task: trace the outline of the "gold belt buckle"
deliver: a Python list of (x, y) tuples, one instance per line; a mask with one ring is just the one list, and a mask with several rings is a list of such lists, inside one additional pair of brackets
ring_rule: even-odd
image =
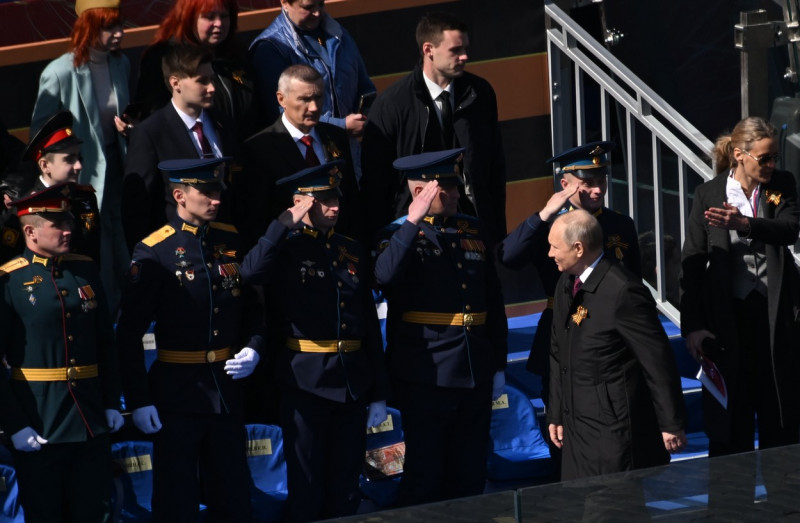
[(345, 352), (347, 348), (347, 345), (345, 340), (339, 340), (337, 346), (338, 344), (338, 351), (341, 352)]
[(67, 367), (67, 379), (70, 381), (76, 380), (78, 372), (76, 368), (74, 367)]
[(216, 361), (216, 355), (215, 351), (211, 350), (206, 353), (206, 358), (207, 362), (212, 363)]
[(468, 327), (472, 325), (474, 320), (473, 315), (470, 313), (465, 313), (463, 316), (463, 322), (464, 326)]

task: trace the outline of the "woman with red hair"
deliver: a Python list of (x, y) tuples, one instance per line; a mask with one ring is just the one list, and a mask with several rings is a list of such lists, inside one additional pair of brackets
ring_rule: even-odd
[(177, 0), (160, 26), (153, 44), (143, 52), (140, 68), (140, 75), (136, 91), (136, 101), (141, 105), (142, 115), (146, 116), (165, 105), (172, 98), (162, 71), (162, 60), (172, 43), (200, 45), (207, 48), (213, 54), (214, 84), (214, 108), (227, 114), (236, 122), (238, 139), (243, 140), (259, 129), (257, 120), (254, 116), (255, 100), (252, 77), (244, 48), (240, 46), (235, 36), (239, 9), (236, 0)]
[(100, 261), (101, 276), (112, 308), (117, 304), (119, 292), (119, 280), (124, 275), (130, 260), (124, 243), (120, 210), (121, 204), (123, 165), (126, 149), (124, 112), (129, 103), (129, 87), (130, 67), (129, 60), (121, 53), (121, 41), (123, 37), (123, 20), (119, 7), (119, 0), (77, 0), (75, 7), (78, 18), (73, 26), (70, 51), (49, 63), (40, 76), (39, 90), (31, 121), (31, 137), (35, 134), (50, 117), (60, 110), (69, 110), (74, 116), (73, 131), (81, 140), (82, 167), (78, 183), (93, 186), (100, 211)]

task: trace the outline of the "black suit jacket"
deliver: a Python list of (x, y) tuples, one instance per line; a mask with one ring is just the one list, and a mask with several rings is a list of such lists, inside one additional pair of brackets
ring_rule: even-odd
[[(604, 256), (573, 299), (573, 276), (563, 273), (555, 289), (551, 351), (549, 423), (563, 425), (565, 434), (562, 458), (562, 479), (604, 474), (669, 463), (669, 455), (665, 449), (661, 431), (675, 432), (684, 428), (685, 415), (680, 382), (674, 357), (666, 335), (660, 323), (652, 296), (638, 278), (609, 256)], [(583, 318), (573, 316), (582, 311), (586, 312)]]
[[(168, 179), (157, 168), (159, 162), (167, 160), (198, 158), (199, 154), (183, 122), (171, 102), (162, 107), (133, 128), (130, 133), (123, 186), (122, 216), (127, 245), (131, 252), (137, 243), (151, 232), (173, 218), (175, 214), (175, 201), (167, 189)], [(238, 150), (234, 125), (226, 115), (210, 110), (206, 110), (213, 124), (222, 152), (225, 156), (238, 157)], [(229, 165), (227, 179), (231, 180), (231, 173), (237, 168)], [(225, 218), (225, 211), (221, 210), (218, 220)]]
[[(681, 301), (681, 329), (684, 336), (704, 328), (715, 335), (721, 350), (707, 356), (716, 363), (725, 379), (729, 391), (753, 385), (736, 383), (740, 353), (731, 283), (734, 273), (730, 231), (708, 226), (703, 214), (709, 207), (721, 207), (726, 200), (727, 173), (723, 173), (696, 189), (682, 254)], [(763, 243), (767, 266), (767, 294), (772, 366), (776, 375), (775, 389), (779, 396), (778, 407), (784, 417), (790, 413), (796, 417), (799, 408), (797, 379), (800, 363), (796, 348), (800, 279), (788, 247), (796, 241), (800, 227), (800, 214), (794, 177), (791, 173), (775, 170), (769, 183), (762, 184), (755, 218), (748, 218), (751, 230), (748, 238)], [(727, 441), (731, 430), (731, 406), (726, 410), (708, 395), (704, 393), (705, 430), (712, 439)], [(735, 396), (731, 391), (731, 402)]]
[[(272, 220), (292, 204), (293, 188), (276, 186), (275, 182), (279, 179), (293, 174), (308, 167), (294, 140), (279, 117), (273, 124), (247, 139), (243, 147), (244, 170), (241, 180), (236, 182), (237, 189), (235, 222), (242, 234), (246, 248), (254, 245)], [(358, 189), (347, 135), (345, 130), (332, 125), (320, 122), (315, 127), (326, 153), (328, 162), (339, 157), (346, 162), (340, 168), (343, 177), (340, 188), (343, 194), (336, 231), (357, 239), (362, 239)]]

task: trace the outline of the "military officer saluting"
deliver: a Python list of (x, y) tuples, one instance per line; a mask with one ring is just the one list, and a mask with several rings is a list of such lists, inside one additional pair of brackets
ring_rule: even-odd
[(82, 168), (80, 151), (82, 142), (72, 131), (73, 117), (69, 111), (59, 111), (50, 118), (31, 139), (23, 154), (23, 159), (35, 162), (39, 175), (33, 182), (32, 191), (40, 191), (52, 185), (64, 182), (76, 183), (71, 193), (71, 211), (73, 218), (71, 252), (89, 256), (99, 264), (100, 246), (100, 217), (94, 188), (90, 185), (76, 184)]
[(242, 274), (247, 281), (266, 284), (266, 300), (274, 304), (272, 319), (280, 330), (281, 346), (277, 351), (276, 373), (282, 390), (280, 410), (287, 464), (289, 499), (288, 521), (309, 521), (353, 514), (357, 510), (360, 499), (358, 480), (364, 460), (366, 427), (380, 424), (386, 417), (385, 401), (388, 387), (379, 326), (370, 288), (369, 260), (361, 245), (353, 239), (336, 233), (334, 229), (338, 219), (341, 175), (338, 169), (341, 160), (305, 169), (276, 183), (294, 188), (293, 205), (273, 221), (242, 263)]
[[(135, 425), (144, 433), (154, 433), (154, 458), (153, 507), (154, 521), (195, 521), (201, 500), (200, 491), (202, 483), (208, 521), (250, 521), (249, 473), (246, 462), (246, 436), (243, 423), (241, 383), (235, 380), (248, 376), (256, 366), (263, 343), (263, 312), (257, 305), (254, 291), (242, 283), (239, 267), (239, 237), (235, 227), (214, 221), (219, 207), (225, 158), (162, 161), (158, 167), (168, 175), (172, 195), (176, 202), (176, 217), (136, 245), (123, 295), (117, 333), (120, 350), (125, 397)], [(142, 336), (154, 320), (157, 358), (147, 374), (144, 362)]]
[(561, 189), (550, 198), (543, 209), (534, 213), (508, 235), (501, 245), (498, 258), (502, 264), (513, 269), (518, 269), (530, 262), (535, 266), (548, 300), (547, 307), (541, 315), (526, 369), (543, 377), (543, 395), (548, 393), (550, 341), (553, 311), (552, 306), (553, 296), (560, 273), (554, 261), (548, 257), (549, 245), (547, 240), (551, 225), (557, 216), (574, 209), (582, 209), (594, 215), (603, 230), (603, 244), (606, 255), (615, 259), (634, 274), (641, 277), (641, 263), (638, 237), (633, 220), (604, 206), (604, 201), (607, 190), (610, 161), (608, 155), (614, 146), (613, 142), (604, 141), (590, 143), (567, 150), (549, 159), (547, 163), (557, 163), (556, 175), (562, 175), (560, 182)]
[(96, 266), (89, 257), (69, 253), (72, 217), (69, 211), (70, 185), (58, 184), (15, 202), (26, 246), (23, 254), (0, 266), (0, 353), (11, 368), (10, 373), (0, 372), (0, 424), (13, 443), (13, 454), (26, 521), (104, 521), (110, 518), (110, 471), (111, 463), (109, 433), (118, 430), (124, 423), (119, 411), (120, 396), (117, 360), (112, 325)]
[(387, 357), (394, 397), (403, 416), (406, 451), (404, 474), (399, 493), (400, 504), (411, 504), (481, 494), (486, 478), (486, 450), (488, 442), (492, 399), (502, 395), (507, 352), (507, 325), (502, 297), (493, 259), (482, 225), (477, 218), (457, 214), (458, 186), (457, 162), (463, 148), (411, 156), (395, 160), (394, 167), (406, 175), (412, 199), (408, 215), (387, 227), (378, 248), (375, 270), (377, 283), (385, 293), (388, 304), (387, 329)]

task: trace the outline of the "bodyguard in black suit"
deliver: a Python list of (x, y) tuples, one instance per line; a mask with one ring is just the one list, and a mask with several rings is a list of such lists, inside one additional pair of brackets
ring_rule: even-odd
[[(137, 242), (175, 216), (175, 201), (167, 188), (168, 182), (157, 167), (160, 161), (193, 158), (236, 157), (238, 150), (234, 124), (224, 113), (215, 111), (211, 108), (214, 91), (211, 55), (198, 46), (175, 45), (163, 61), (168, 73), (166, 79), (172, 88), (172, 98), (170, 102), (131, 129), (123, 185), (122, 215), (127, 245), (131, 251)], [(231, 172), (238, 168), (232, 162), (228, 162), (225, 179), (231, 181)], [(198, 123), (202, 124), (199, 131), (194, 129)]]
[[(237, 224), (241, 229), (246, 245), (254, 245), (272, 220), (290, 205), (293, 191), (286, 186), (277, 186), (275, 182), (311, 166), (342, 159), (339, 169), (341, 175), (342, 203), (336, 231), (360, 240), (362, 236), (363, 223), (360, 216), (359, 190), (354, 171), (347, 132), (336, 126), (319, 122), (324, 94), (323, 78), (310, 66), (300, 64), (288, 67), (280, 76), (277, 97), (284, 112), (273, 124), (248, 139), (243, 146), (244, 174), (242, 181), (236, 185), (241, 190), (237, 200)], [(311, 137), (312, 154), (308, 154), (308, 147), (303, 141)]]
[(26, 521), (107, 521), (110, 516), (111, 463), (109, 433), (121, 428), (119, 376), (112, 324), (96, 264), (86, 256), (69, 253), (71, 217), (69, 211), (70, 184), (61, 183), (15, 202), (26, 244), (25, 253), (0, 266), (0, 355), (11, 370), (0, 372), (0, 424), (13, 445), (13, 454)]
[[(214, 221), (219, 207), (223, 159), (169, 160), (158, 165), (167, 175), (177, 205), (175, 217), (136, 245), (130, 267), (117, 330), (125, 395), (135, 426), (145, 433), (154, 435), (153, 515), (156, 522), (195, 521), (201, 500), (208, 508), (206, 519), (213, 521), (250, 521), (249, 475), (246, 460), (246, 436), (243, 424), (241, 386), (237, 380), (253, 373), (263, 347), (262, 314), (252, 289), (242, 283), (238, 262), (241, 255), (239, 238), (234, 226)], [(154, 320), (157, 357), (149, 372), (145, 371), (142, 337)]]
[(242, 274), (246, 281), (267, 285), (267, 300), (276, 304), (270, 317), (280, 331), (276, 354), (276, 373), (281, 389), (281, 419), (287, 463), (289, 494), (288, 521), (307, 521), (355, 514), (360, 499), (358, 480), (364, 460), (366, 427), (379, 425), (385, 418), (388, 386), (379, 327), (370, 289), (371, 276), (368, 255), (360, 243), (335, 231), (339, 208), (340, 161), (308, 168), (280, 181), (295, 192), (294, 205), (273, 221), (254, 249), (248, 253), (242, 265)]
[(674, 357), (665, 333), (658, 319), (654, 301), (640, 279), (603, 252), (602, 231), (596, 219), (583, 209), (560, 215), (549, 232), (550, 254), (562, 273), (555, 291), (550, 370), (550, 400), (547, 412), (551, 441), (562, 450), (562, 480), (604, 474), (669, 463), (669, 452), (676, 452), (685, 445), (683, 397)]
[(463, 148), (422, 154), (396, 160), (394, 166), (406, 175), (413, 200), (407, 217), (388, 226), (379, 245), (375, 268), (377, 284), (385, 293), (388, 304), (387, 329), (387, 357), (393, 385), (393, 395), (402, 414), (406, 448), (404, 471), (399, 493), (399, 502), (406, 505), (481, 494), (486, 482), (486, 450), (488, 443), (492, 400), (502, 394), (507, 352), (507, 321), (491, 249), (481, 221), (473, 217), (456, 213), (459, 196), (456, 165)]

